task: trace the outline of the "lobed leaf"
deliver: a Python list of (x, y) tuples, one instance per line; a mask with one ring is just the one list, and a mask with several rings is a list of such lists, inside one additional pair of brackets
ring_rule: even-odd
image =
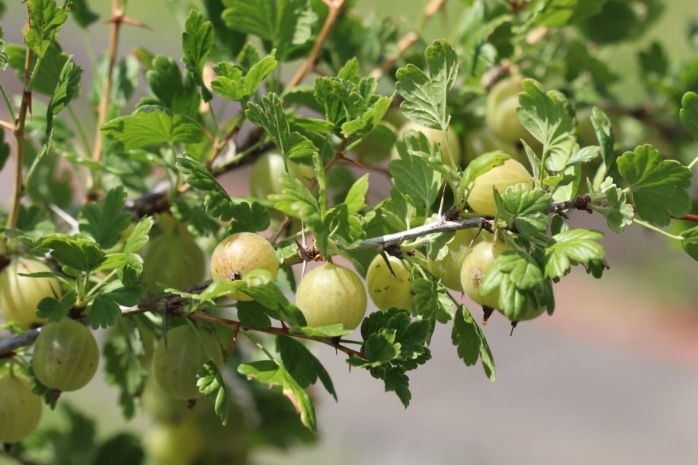
[(657, 226), (665, 226), (669, 224), (672, 215), (678, 217), (684, 216), (691, 209), (691, 202), (687, 190), (690, 185), (691, 172), (688, 168), (673, 160), (664, 160), (660, 153), (650, 145), (641, 145), (636, 148), (634, 152), (625, 152), (617, 161), (619, 171), (621, 175), (628, 183), (633, 195), (633, 200), (639, 217)]
[(313, 12), (309, 0), (225, 0), (225, 5), (229, 7), (223, 11), (221, 16), (226, 25), (232, 30), (256, 36), (271, 43), (271, 47), (277, 49), (277, 55), (281, 61), (287, 60), (291, 54), (312, 40), (312, 26), (317, 20), (317, 15)]
[(578, 228), (559, 233), (551, 237), (545, 251), (545, 276), (549, 278), (559, 278), (569, 273), (572, 265), (585, 264), (595, 260), (600, 260), (604, 258), (605, 252), (602, 246), (596, 241), (603, 237), (603, 233), (595, 231)]
[(123, 210), (127, 195), (122, 185), (108, 191), (101, 206), (92, 201), (85, 204), (80, 213), (79, 217), (80, 231), (89, 235), (104, 249), (108, 249), (117, 244), (121, 237), (121, 233), (127, 228), (131, 220), (131, 214)]
[(203, 100), (207, 102), (211, 100), (212, 96), (210, 92), (204, 84), (202, 74), (206, 60), (213, 46), (214, 38), (214, 30), (210, 21), (205, 21), (202, 13), (196, 9), (192, 9), (187, 17), (185, 24), (185, 29), (182, 35), (182, 49), (184, 53), (182, 60), (185, 65), (188, 72), (192, 74), (201, 91)]
[(156, 146), (165, 144), (170, 145), (178, 143), (191, 144), (199, 142), (203, 136), (203, 131), (198, 123), (186, 116), (179, 114), (174, 114), (164, 107), (156, 105), (147, 105), (141, 107), (131, 115), (116, 118), (104, 124), (101, 129), (104, 135), (121, 143), (124, 150), (130, 150)]
[(531, 79), (524, 79), (522, 86), (525, 91), (519, 94), (519, 100), (520, 106), (517, 110), (517, 114), (523, 126), (538, 140), (543, 144), (543, 153), (548, 155), (546, 162), (546, 168), (553, 172), (561, 172), (568, 166), (576, 140), (575, 123), (571, 106), (563, 94), (557, 91), (551, 91), (545, 92), (542, 86), (537, 82)]
[(396, 90), (405, 99), (401, 104), (401, 109), (405, 116), (426, 127), (437, 129), (446, 129), (450, 121), (447, 105), (447, 99), (448, 93), (455, 83), (458, 75), (457, 53), (446, 40), (436, 40), (425, 51), (426, 71), (421, 70), (412, 64), (398, 69), (396, 73)]
[(306, 346), (294, 338), (286, 336), (279, 336), (277, 339), (277, 348), (284, 366), (303, 389), (315, 383), (319, 379), (327, 391), (337, 400), (337, 396), (331, 379), (328, 373), (322, 364), (310, 351)]
[(315, 412), (309, 395), (296, 381), (293, 377), (283, 366), (272, 360), (266, 360), (240, 364), (237, 370), (242, 374), (261, 383), (273, 386), (281, 386), (284, 394), (291, 402), (296, 410), (300, 415), (301, 421), (306, 427), (312, 431), (316, 431), (317, 429)]

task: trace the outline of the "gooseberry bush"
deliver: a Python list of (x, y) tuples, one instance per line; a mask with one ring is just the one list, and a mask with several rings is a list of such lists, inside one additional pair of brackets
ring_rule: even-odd
[[(466, 366), (481, 364), (488, 379), (495, 380), (495, 361), (482, 326), (496, 309), (514, 325), (555, 312), (554, 285), (579, 266), (597, 280), (608, 272), (601, 231), (576, 226), (591, 214), (604, 217), (611, 233), (623, 234), (631, 224), (664, 236), (698, 260), (698, 219), (692, 203), (692, 169), (698, 161), (698, 32), (687, 38), (696, 53), (687, 63), (674, 60), (658, 42), (637, 50), (638, 73), (620, 73), (603, 60), (603, 48), (638, 41), (662, 12), (660, 1), (461, 0), (462, 15), (449, 26), (448, 40), (425, 41), (422, 28), (447, 2), (430, 1), (415, 28), (359, 9), (349, 0), (207, 0), (166, 4), (184, 22), (174, 35), (182, 50), (172, 56), (151, 53), (147, 44), (125, 53), (119, 49), (119, 35), (142, 23), (127, 15), (126, 1), (112, 0), (112, 16), (100, 19), (85, 1), (29, 0), (11, 5), (25, 14), (24, 43), (6, 43), (3, 32), (20, 25), (4, 22), (0, 31), (0, 62), (6, 119), (0, 122), (0, 167), (15, 186), (0, 215), (0, 438), (8, 455), (24, 462), (66, 463), (78, 454), (87, 463), (145, 463), (184, 463), (245, 463), (257, 448), (313, 441), (317, 426), (313, 398), (320, 386), (338, 398), (327, 370), (313, 353), (322, 344), (336, 349), (338, 362), (368, 372), (407, 407), (411, 400), (409, 377), (430, 360), (430, 343), (437, 325), (449, 326), (454, 348)], [(61, 399), (61, 392), (82, 389), (97, 374), (116, 390), (123, 416), (129, 420), (145, 409), (156, 424), (145, 440), (123, 433), (98, 442), (91, 421)], [(88, 29), (105, 18), (111, 28), (108, 49), (89, 62), (83, 50), (62, 48), (61, 33), (68, 28)], [(36, 429), (44, 404), (63, 406), (75, 434)], [(629, 104), (621, 89), (631, 81), (648, 96), (641, 106)], [(231, 195), (231, 178), (237, 193), (250, 166), (249, 195)], [(9, 96), (9, 84), (14, 78), (23, 91)], [(662, 147), (646, 143), (661, 137)], [(91, 109), (78, 113), (82, 101)]]

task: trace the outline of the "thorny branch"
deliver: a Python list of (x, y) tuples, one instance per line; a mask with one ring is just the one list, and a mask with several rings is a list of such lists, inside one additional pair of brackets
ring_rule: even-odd
[[(450, 212), (436, 221), (417, 227), (408, 230), (367, 239), (350, 251), (374, 249), (381, 251), (385, 250), (402, 242), (427, 235), (476, 227), (490, 230), (492, 220), (479, 217), (475, 217), (458, 220), (451, 220)], [(194, 312), (188, 316), (195, 319), (223, 324), (238, 330), (251, 330), (283, 335), (315, 341), (332, 346), (350, 356), (364, 357), (362, 353), (341, 345), (333, 338), (310, 336), (300, 333), (291, 333), (286, 326), (278, 327), (270, 327), (262, 330), (247, 327), (240, 322), (218, 317), (202, 312)], [(157, 297), (147, 298), (132, 307), (121, 307), (122, 315), (154, 311), (165, 314), (182, 315), (182, 309), (188, 305), (189, 301), (180, 295), (170, 293)], [(39, 334), (39, 330), (35, 329), (0, 341), (0, 358), (11, 353), (16, 349), (24, 346), (31, 345)], [(563, 215), (566, 210), (574, 209), (585, 210), (588, 203), (588, 197), (578, 197), (572, 200), (551, 205), (546, 213)], [(281, 266), (290, 266), (301, 263), (309, 257), (300, 249), (298, 255), (284, 261)], [(207, 288), (211, 281), (207, 280), (190, 287), (187, 292), (195, 294), (200, 293)]]

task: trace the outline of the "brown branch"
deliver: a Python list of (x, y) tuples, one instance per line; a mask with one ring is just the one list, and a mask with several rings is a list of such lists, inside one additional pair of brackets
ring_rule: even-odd
[(286, 336), (318, 342), (328, 345), (344, 353), (349, 357), (354, 356), (364, 359), (366, 359), (365, 355), (361, 352), (342, 345), (333, 338), (316, 336), (310, 336), (303, 333), (299, 333), (291, 332), (288, 327), (270, 327), (263, 329), (249, 327), (237, 321), (220, 317), (203, 312), (194, 312), (188, 316), (196, 320), (227, 326), (236, 330), (254, 331), (263, 332), (269, 334)]
[(31, 117), (32, 105), (31, 76), (32, 72), (33, 52), (31, 48), (27, 46), (25, 54), (24, 77), (24, 86), (22, 94), (22, 99), (17, 119), (15, 123), (13, 132), (15, 139), (15, 162), (14, 181), (9, 213), (6, 227), (12, 229), (16, 227), (21, 199), (24, 192), (23, 169), (24, 141), (27, 112)]
[(97, 121), (95, 138), (92, 155), (93, 160), (99, 162), (102, 156), (102, 141), (101, 128), (105, 122), (110, 100), (113, 77), (113, 72), (116, 64), (120, 29), (123, 21), (123, 16), (121, 0), (112, 0), (112, 15), (108, 49), (109, 62), (102, 91), (100, 103), (98, 109)]
[(310, 53), (295, 75), (288, 83), (286, 87), (287, 90), (292, 88), (299, 84), (309, 71), (312, 70), (325, 42), (328, 38), (331, 31), (338, 18), (340, 17), (347, 5), (348, 0), (323, 0), (329, 9), (328, 15)]

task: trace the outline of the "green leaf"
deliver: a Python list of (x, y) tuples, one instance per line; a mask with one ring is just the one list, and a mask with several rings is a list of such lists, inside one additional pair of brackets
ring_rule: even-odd
[(145, 350), (138, 325), (133, 318), (119, 320), (119, 324), (109, 333), (103, 349), (105, 378), (109, 385), (119, 390), (119, 402), (125, 419), (131, 419), (138, 413), (139, 401), (139, 396), (148, 377), (148, 372), (139, 358), (145, 355)]
[(264, 311), (265, 307), (257, 302), (255, 301), (240, 301), (236, 303), (237, 311), (237, 316), (241, 324), (249, 328), (256, 329), (265, 329), (271, 327), (271, 320)]
[(69, 310), (72, 309), (76, 302), (76, 294), (74, 291), (70, 291), (61, 297), (60, 300), (50, 297), (46, 297), (39, 302), (36, 313), (37, 317), (48, 320), (49, 323), (55, 323), (60, 322), (63, 318), (67, 316)]
[(543, 144), (543, 153), (548, 155), (546, 162), (546, 168), (554, 172), (561, 172), (568, 166), (576, 140), (576, 131), (572, 108), (563, 94), (557, 91), (551, 91), (545, 92), (541, 84), (531, 79), (524, 79), (522, 86), (525, 91), (519, 94), (519, 100), (520, 106), (517, 110), (517, 114), (523, 126), (538, 140)]
[(301, 181), (291, 176), (286, 173), (282, 173), (280, 180), (284, 188), (282, 194), (269, 196), (274, 202), (274, 208), (290, 216), (299, 218), (310, 224), (316, 224), (320, 219), (320, 207), (317, 200)]
[(337, 396), (331, 379), (328, 373), (322, 364), (308, 349), (305, 345), (291, 337), (283, 336), (277, 337), (277, 349), (285, 367), (302, 388), (306, 388), (320, 380), (327, 391), (337, 400)]
[(536, 304), (534, 295), (545, 283), (545, 278), (539, 265), (531, 255), (517, 250), (508, 250), (498, 256), (483, 278), (481, 285), (481, 291), (483, 295), (489, 295), (499, 290), (499, 308), (511, 321), (519, 321), (525, 313), (529, 306)]
[(691, 228), (686, 230), (681, 233), (682, 240), (681, 245), (684, 251), (692, 258), (698, 262), (698, 226)]
[(47, 127), (46, 134), (53, 126), (53, 117), (57, 115), (70, 104), (71, 101), (79, 96), (80, 90), (80, 81), (83, 71), (81, 68), (76, 65), (69, 59), (64, 66), (59, 77), (57, 85), (54, 91), (48, 106), (47, 119)]
[(182, 60), (188, 72), (190, 72), (201, 90), (203, 100), (207, 102), (213, 97), (204, 84), (202, 74), (206, 60), (213, 46), (214, 38), (214, 30), (211, 22), (205, 21), (202, 13), (198, 10), (192, 9), (187, 18), (185, 24), (185, 29), (182, 35), (182, 49), (184, 53)]
[(238, 367), (238, 371), (242, 374), (261, 383), (272, 386), (276, 385), (281, 386), (284, 394), (291, 402), (300, 415), (301, 421), (306, 427), (312, 431), (317, 431), (315, 411), (308, 393), (300, 386), (286, 369), (273, 360), (267, 360), (241, 364)]
[(254, 270), (256, 271), (247, 273), (245, 280), (254, 282), (255, 277), (254, 273), (264, 272), (268, 282), (258, 284), (242, 289), (243, 292), (254, 299), (255, 301), (274, 312), (276, 317), (288, 323), (294, 329), (305, 326), (306, 322), (302, 312), (295, 306), (290, 304), (286, 297), (276, 284), (272, 275), (265, 270)]
[[(67, 54), (63, 53), (57, 42), (52, 42), (40, 61), (35, 55), (32, 66), (34, 67), (32, 85), (32, 91), (52, 96), (61, 73), (66, 63), (70, 58)], [(24, 71), (26, 55), (26, 48), (15, 44), (8, 44), (6, 48), (9, 66), (14, 70), (20, 82), (24, 80)]]
[(657, 226), (665, 226), (669, 224), (672, 215), (678, 217), (684, 216), (691, 209), (691, 203), (687, 190), (690, 185), (691, 172), (688, 168), (673, 160), (664, 160), (660, 153), (650, 145), (637, 146), (634, 152), (626, 152), (617, 161), (619, 171), (622, 177), (628, 182), (639, 217)]
[(552, 236), (545, 250), (545, 276), (549, 278), (559, 278), (569, 273), (572, 265), (585, 264), (593, 260), (600, 260), (604, 258), (605, 252), (603, 248), (597, 241), (603, 237), (603, 232), (581, 229), (572, 229)]
[(397, 368), (393, 367), (383, 372), (381, 378), (384, 380), (386, 392), (395, 392), (405, 408), (407, 408), (411, 400), (411, 393), (409, 389), (409, 380), (406, 374)]
[(130, 150), (156, 146), (164, 144), (171, 145), (178, 143), (191, 144), (199, 142), (203, 136), (203, 131), (197, 122), (185, 116), (178, 114), (174, 114), (166, 108), (158, 105), (147, 105), (141, 107), (131, 115), (117, 118), (106, 123), (102, 126), (101, 130), (104, 135), (123, 144), (124, 150)]
[(223, 425), (227, 425), (228, 417), (228, 409), (229, 403), (228, 398), (228, 394), (225, 382), (217, 366), (211, 361), (206, 361), (197, 373), (197, 385), (200, 391), (207, 397), (214, 397), (214, 406), (215, 412), (221, 419)]
[(537, 187), (533, 188), (526, 184), (522, 183), (510, 186), (502, 193), (495, 192), (495, 198), (498, 207), (497, 210), (500, 217), (505, 220), (510, 227), (515, 227), (519, 233), (525, 236), (534, 236), (537, 234), (545, 232), (549, 223), (549, 217), (544, 213), (550, 203), (549, 194)]
[(64, 234), (55, 233), (44, 237), (40, 242), (40, 245), (49, 248), (52, 257), (58, 261), (61, 265), (66, 266), (78, 271), (88, 272), (98, 267), (104, 260), (105, 254), (96, 243), (88, 239), (77, 236), (71, 236)]
[(33, 50), (37, 57), (42, 57), (50, 45), (56, 38), (58, 33), (67, 19), (67, 14), (64, 8), (57, 8), (55, 0), (35, 0), (27, 2), (28, 12), (28, 27), (24, 27), (24, 41), (27, 46)]
[(99, 294), (93, 301), (88, 317), (88, 324), (94, 329), (101, 327), (105, 328), (113, 325), (118, 321), (122, 314), (119, 306), (109, 293), (105, 293), (103, 294)]
[[(246, 74), (239, 66), (235, 66), (226, 62), (222, 62), (217, 64), (214, 69), (218, 75), (211, 83), (211, 88), (224, 98), (236, 101), (241, 102), (253, 96), (265, 78), (275, 70), (278, 64), (276, 58), (272, 56), (268, 56), (254, 63), (250, 68)], [(246, 47), (252, 47), (249, 43)]]
[[(9, 59), (6, 53), (6, 42), (3, 30), (0, 26), (0, 70), (6, 70), (9, 63)], [(1, 169), (2, 164), (0, 164)]]
[(99, 15), (89, 8), (86, 0), (72, 0), (72, 5), (69, 11), (77, 25), (83, 29), (86, 29), (90, 25), (94, 23), (99, 19)]
[(296, 132), (291, 132), (287, 117), (284, 111), (280, 100), (277, 94), (270, 93), (262, 97), (262, 104), (250, 103), (245, 113), (250, 121), (266, 130), (267, 134), (272, 140), (283, 155), (289, 158), (305, 158), (317, 153), (317, 149), (310, 140)]
[(477, 329), (477, 325), (469, 311), (463, 306), (459, 306), (455, 316), (451, 336), (452, 342), (457, 348), (458, 357), (462, 359), (468, 367), (476, 364), (480, 356), (481, 342)]
[(393, 178), (394, 186), (401, 193), (411, 198), (414, 205), (421, 207), (428, 211), (440, 194), (442, 178), (441, 174), (430, 168), (427, 162), (428, 157), (437, 155), (441, 159), (431, 142), (423, 132), (409, 130), (397, 139), (396, 146), (400, 158), (390, 162), (388, 166), (390, 173)]
[(277, 49), (277, 56), (284, 62), (292, 53), (312, 40), (312, 26), (317, 20), (317, 15), (313, 12), (309, 0), (227, 0), (223, 2), (229, 7), (222, 12), (222, 19), (230, 29), (259, 37), (271, 43), (271, 47)]
[(110, 248), (117, 244), (121, 237), (121, 233), (127, 228), (131, 220), (131, 214), (123, 210), (124, 204), (126, 200), (126, 193), (123, 186), (118, 186), (108, 192), (104, 199), (104, 203), (100, 206), (93, 202), (89, 202), (82, 208), (79, 218), (81, 232), (88, 234), (104, 249)]
[(232, 215), (235, 220), (229, 229), (230, 233), (247, 232), (245, 231), (254, 232), (263, 231), (269, 228), (270, 222), (270, 218), (268, 212), (262, 205), (257, 202), (248, 203), (246, 202), (241, 202), (232, 205)]
[(152, 67), (146, 73), (148, 84), (162, 106), (170, 110), (173, 114), (185, 116), (194, 120), (199, 116), (200, 96), (196, 88), (196, 78), (194, 74), (185, 74), (183, 79), (182, 73), (177, 62), (173, 58), (158, 54), (152, 61)]
[(177, 159), (177, 166), (183, 173), (187, 175), (187, 182), (193, 187), (207, 193), (204, 200), (205, 209), (208, 214), (214, 217), (220, 217), (223, 222), (229, 221), (234, 217), (236, 204), (213, 176), (199, 161), (186, 157), (181, 157)]
[(448, 290), (440, 281), (436, 282), (426, 278), (417, 277), (413, 274), (412, 292), (414, 293), (413, 303), (413, 307), (416, 314), (429, 321), (437, 321), (441, 323), (445, 323), (454, 317), (457, 307), (452, 298)]
[(130, 465), (142, 465), (145, 461), (145, 452), (143, 448), (141, 437), (128, 433), (117, 433), (106, 440), (100, 445), (94, 457), (94, 463), (98, 463), (101, 465), (120, 465), (126, 463)]
[(613, 231), (619, 233), (623, 231), (626, 226), (632, 224), (635, 213), (633, 207), (629, 202), (625, 191), (617, 187), (611, 177), (607, 177), (603, 183), (598, 187), (604, 196), (603, 200), (599, 202), (593, 201), (587, 205), (590, 210), (599, 212), (606, 217), (609, 228)]
[(575, 23), (598, 14), (601, 10), (602, 6), (607, 0), (553, 0), (542, 3), (537, 12), (535, 19), (535, 24), (553, 28), (558, 28), (566, 25)]
[(682, 99), (682, 107), (679, 113), (680, 119), (682, 124), (693, 138), (694, 140), (698, 141), (698, 95), (694, 92), (686, 92)]
[(0, 170), (1, 172), (10, 155), (10, 145), (4, 140), (6, 131), (4, 128), (0, 128)]
[(607, 114), (595, 106), (592, 110), (591, 119), (593, 128), (600, 145), (602, 160), (602, 164), (595, 176), (594, 185), (595, 189), (598, 189), (616, 160), (618, 155), (614, 148), (615, 137), (613, 127), (610, 119)]
[(424, 126), (435, 129), (445, 129), (449, 126), (450, 117), (447, 106), (447, 97), (449, 91), (456, 81), (458, 73), (457, 53), (445, 40), (436, 40), (425, 51), (425, 57), (427, 69), (423, 71), (411, 64), (397, 70), (396, 75), (396, 89), (405, 100), (401, 104), (401, 111), (410, 119)]
[(140, 251), (147, 244), (149, 237), (148, 235), (154, 223), (153, 216), (145, 216), (138, 222), (129, 236), (126, 240), (123, 251), (126, 253), (134, 254)]

